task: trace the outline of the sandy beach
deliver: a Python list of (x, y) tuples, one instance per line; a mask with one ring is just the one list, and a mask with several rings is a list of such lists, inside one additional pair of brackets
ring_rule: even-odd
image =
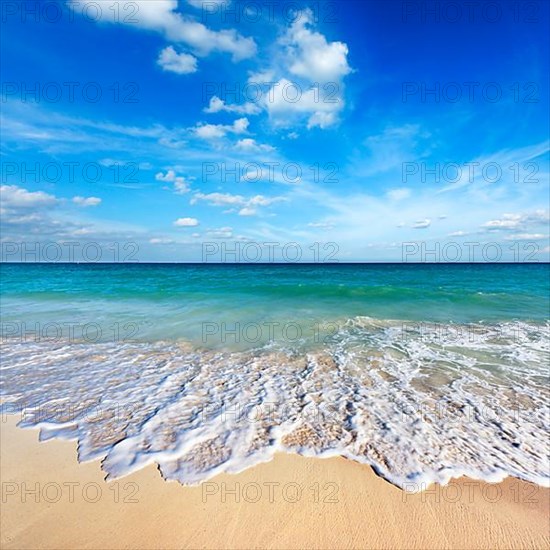
[(55, 440), (38, 442), (38, 430), (16, 428), (18, 416), (6, 416), (1, 425), (1, 476), (2, 480), (1, 545), (4, 549), (61, 548), (340, 548), (548, 548), (550, 544), (549, 522), (550, 490), (511, 478), (499, 484), (488, 484), (461, 478), (444, 487), (436, 485), (419, 494), (407, 494), (376, 475), (371, 468), (342, 458), (320, 459), (280, 454), (272, 461), (247, 470), (237, 475), (221, 475), (199, 486), (185, 487), (175, 482), (165, 482), (155, 467), (151, 466), (121, 479), (105, 483), (99, 461), (77, 464), (75, 442)]

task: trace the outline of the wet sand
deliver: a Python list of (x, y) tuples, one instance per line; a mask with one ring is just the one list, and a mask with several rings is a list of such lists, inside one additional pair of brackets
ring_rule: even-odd
[(105, 482), (99, 461), (77, 464), (76, 443), (71, 441), (38, 442), (38, 430), (16, 428), (17, 416), (7, 416), (1, 424), (1, 475), (2, 481), (1, 548), (217, 548), (247, 549), (252, 548), (404, 548), (550, 548), (550, 490), (510, 478), (499, 484), (488, 484), (463, 478), (443, 487), (435, 485), (420, 494), (407, 494), (376, 475), (371, 468), (342, 458), (322, 459), (280, 454), (271, 462), (262, 464), (236, 475), (221, 475), (197, 487), (184, 487), (177, 483), (164, 481), (155, 467), (151, 466), (121, 479)]

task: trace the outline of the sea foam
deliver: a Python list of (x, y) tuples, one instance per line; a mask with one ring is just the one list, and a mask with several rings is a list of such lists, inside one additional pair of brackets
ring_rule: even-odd
[(292, 452), (310, 456), (340, 456), (371, 465), (382, 477), (409, 491), (418, 491), (433, 482), (444, 483), (463, 475), (495, 482), (509, 475), (549, 487), (548, 457), (549, 449), (548, 367), (550, 355), (550, 324), (520, 322), (470, 326), (403, 323), (359, 317), (351, 320), (316, 348), (290, 348), (274, 343), (254, 350), (236, 351), (202, 349), (185, 342), (89, 343), (5, 340), (2, 344), (2, 400), (4, 412), (21, 414), (21, 427), (39, 427), (41, 440), (57, 437), (77, 440), (79, 461), (101, 459), (107, 479), (121, 477), (152, 463), (157, 464), (163, 478), (196, 485), (222, 472), (237, 472), (270, 459), (278, 452)]

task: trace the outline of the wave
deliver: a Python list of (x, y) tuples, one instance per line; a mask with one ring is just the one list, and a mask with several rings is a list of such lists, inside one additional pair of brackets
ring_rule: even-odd
[(101, 459), (107, 479), (124, 476), (151, 463), (157, 464), (163, 477), (186, 484), (198, 484), (222, 472), (237, 472), (272, 458), (276, 452), (292, 452), (310, 456), (342, 456), (369, 465), (390, 482), (408, 491), (418, 491), (435, 481), (443, 484), (462, 475), (494, 482), (510, 475), (549, 487), (548, 459), (549, 449), (548, 367), (550, 356), (550, 324), (526, 322), (469, 325), (404, 322), (358, 317), (349, 320), (315, 349), (303, 349), (275, 342), (249, 351), (206, 350), (186, 342), (91, 343), (4, 340), (2, 344), (2, 410), (22, 415), (18, 425), (39, 428), (41, 440), (57, 437), (77, 440), (79, 461)]

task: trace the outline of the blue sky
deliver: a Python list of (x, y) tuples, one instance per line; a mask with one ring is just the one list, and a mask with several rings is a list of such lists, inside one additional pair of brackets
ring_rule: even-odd
[(206, 244), (298, 243), (303, 249), (302, 261), (313, 261), (312, 243), (336, 243), (338, 261), (401, 261), (406, 242), (408, 252), (456, 243), (466, 261), (469, 243), (480, 243), (473, 260), (482, 261), (481, 248), (497, 242), (504, 260), (548, 259), (549, 155), (548, 69), (549, 63), (548, 2), (404, 2), (400, 1), (272, 2), (169, 0), (74, 2), (58, 1), (38, 2), (4, 2), (2, 9), (2, 242), (137, 243), (140, 261), (200, 261)]

